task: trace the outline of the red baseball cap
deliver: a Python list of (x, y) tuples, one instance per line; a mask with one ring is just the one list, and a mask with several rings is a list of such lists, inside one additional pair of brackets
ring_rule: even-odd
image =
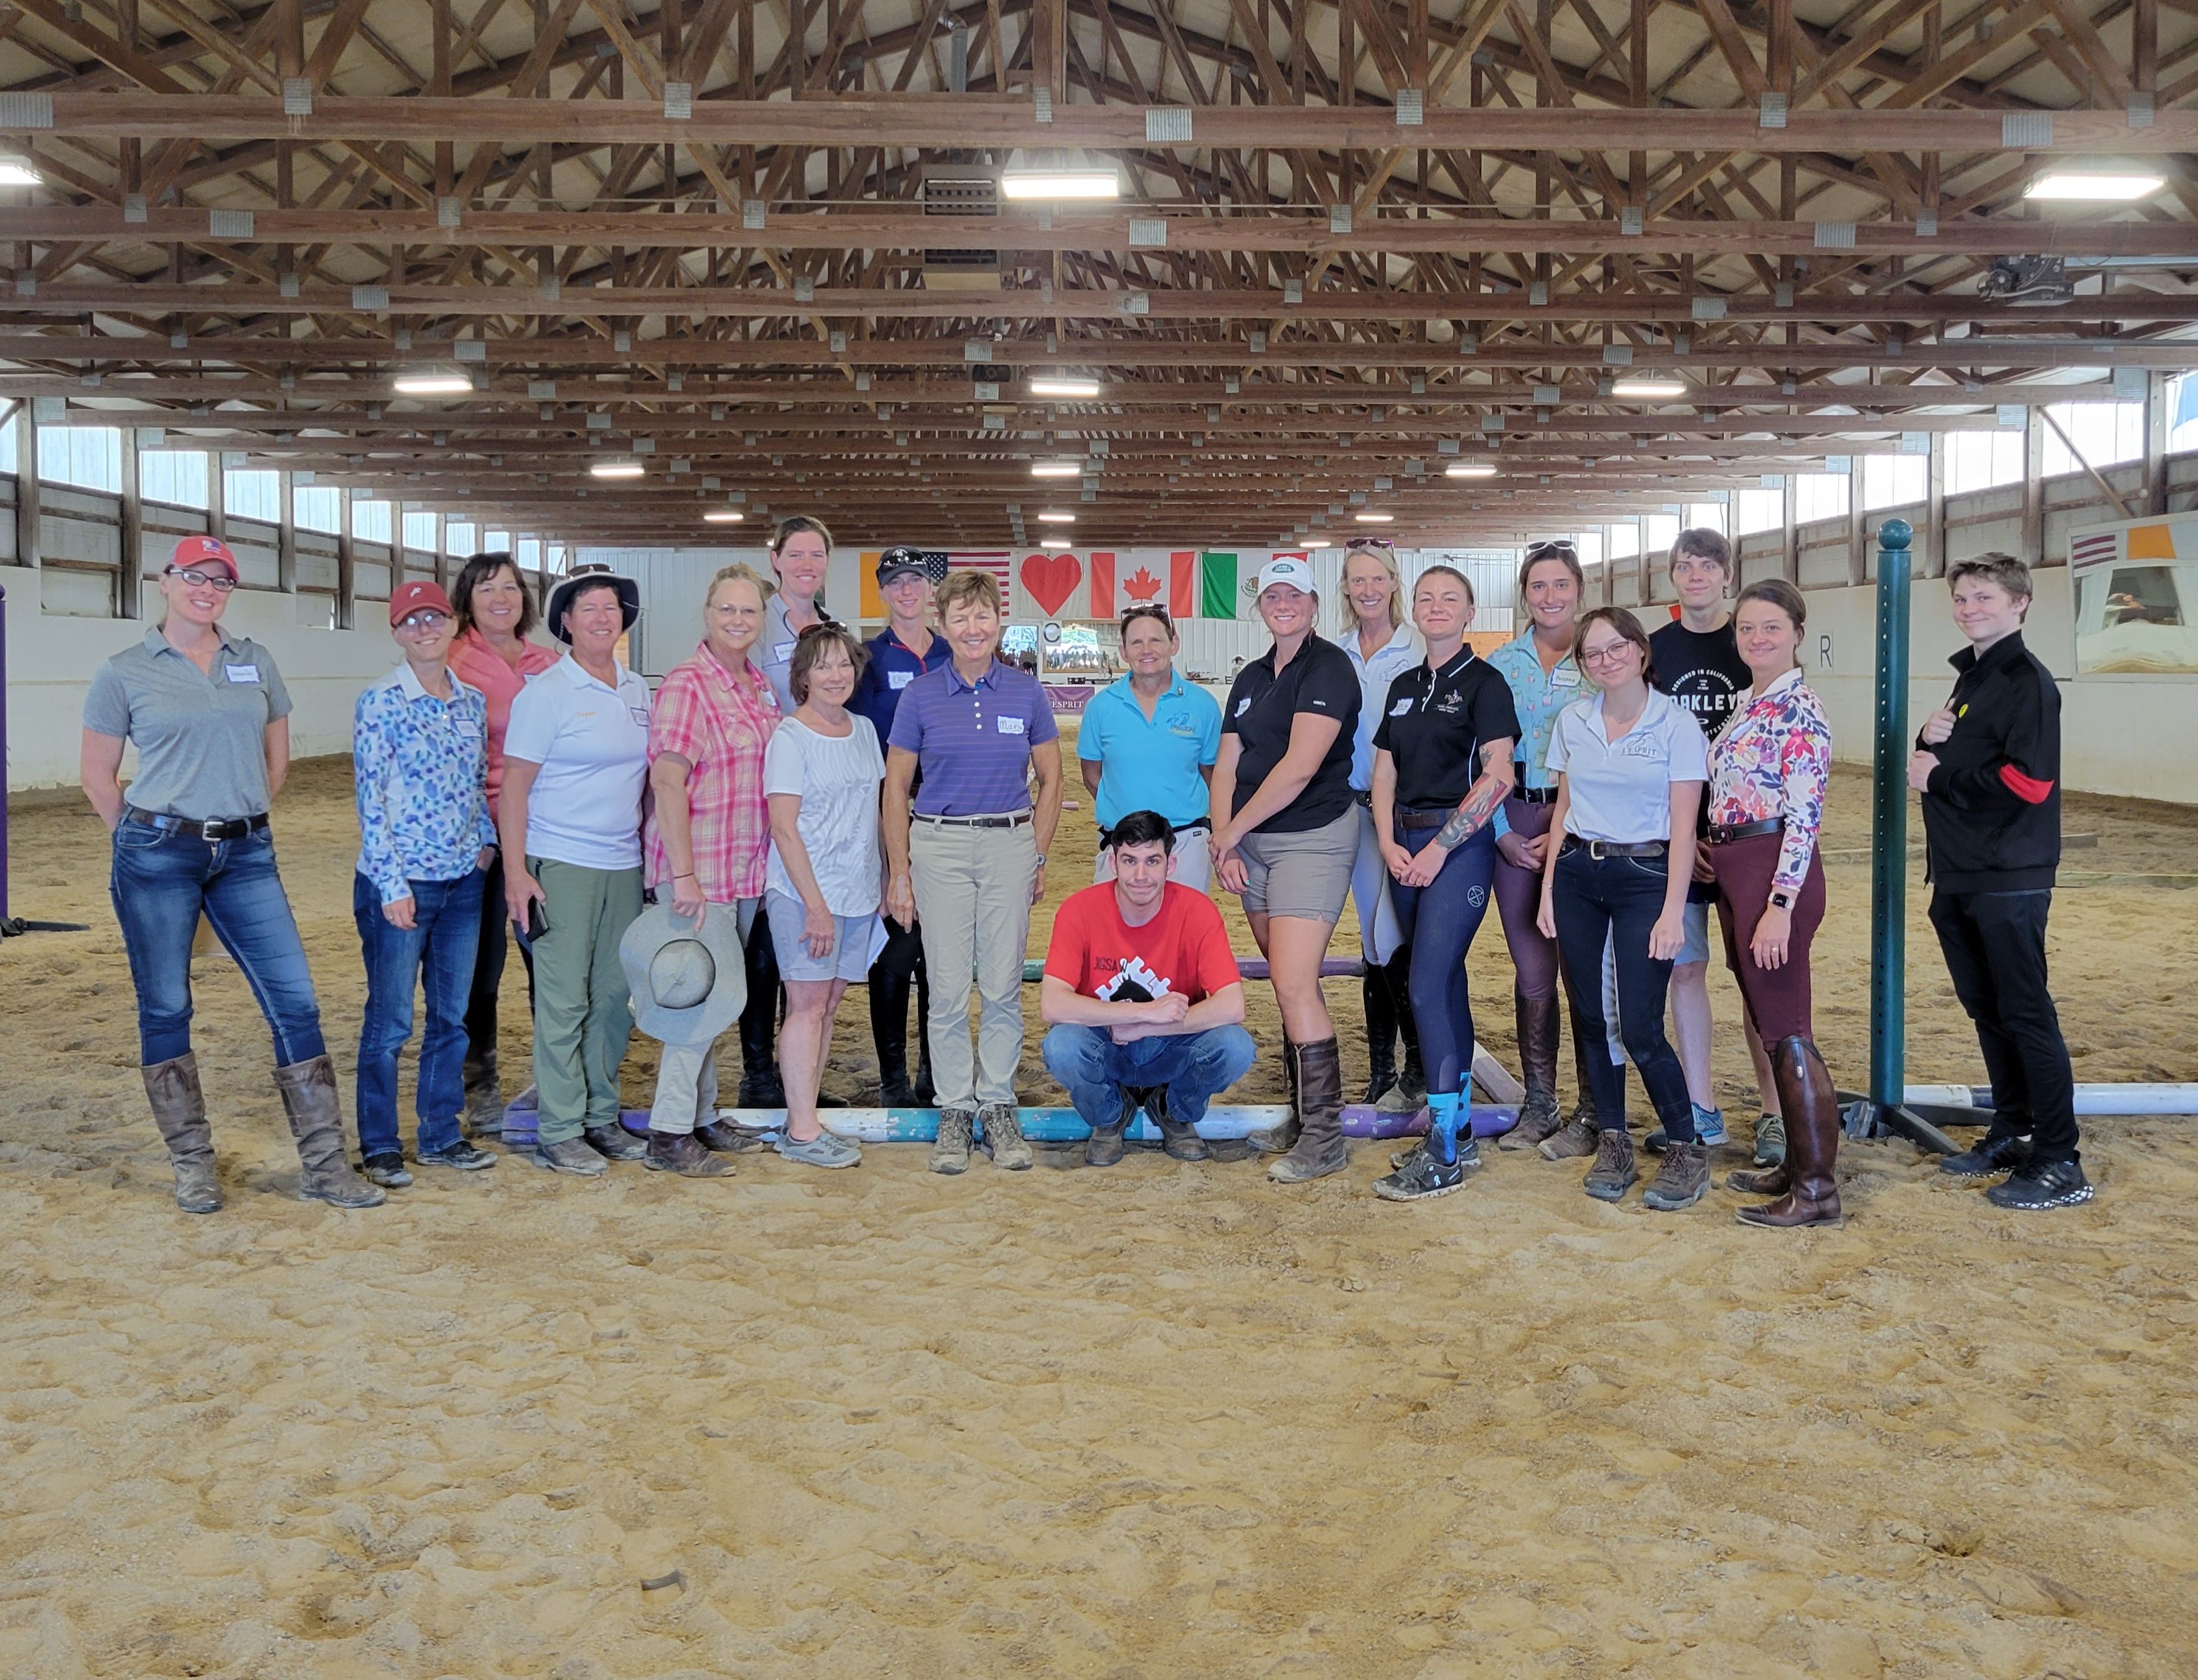
[(400, 584), (392, 593), (389, 606), (389, 621), (393, 628), (414, 612), (425, 608), (431, 608), (454, 617), (453, 608), (447, 595), (440, 586), (432, 581), (411, 580)]
[(214, 565), (224, 566), (232, 580), (241, 576), (233, 553), (224, 541), (208, 536), (192, 536), (183, 538), (177, 544), (171, 560), (171, 567), (200, 569)]

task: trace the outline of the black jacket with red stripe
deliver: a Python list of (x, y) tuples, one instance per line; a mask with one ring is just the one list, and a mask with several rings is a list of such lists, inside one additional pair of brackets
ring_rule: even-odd
[(2026, 891), (2052, 887), (2061, 851), (2060, 698), (2055, 679), (2016, 632), (1979, 654), (1966, 648), (1950, 660), (1958, 675), (1948, 707), (1956, 714), (1951, 735), (1935, 747), (1917, 743), (1939, 759), (1922, 799), (1927, 840), (1928, 876), (1941, 890), (1955, 892)]

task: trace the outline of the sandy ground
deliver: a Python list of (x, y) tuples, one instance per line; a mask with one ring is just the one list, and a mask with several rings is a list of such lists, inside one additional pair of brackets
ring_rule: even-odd
[[(921, 1148), (873, 1148), (859, 1171), (831, 1176), (749, 1156), (730, 1181), (686, 1183), (628, 1167), (584, 1183), (507, 1160), (486, 1176), (440, 1174), (361, 1214), (299, 1203), (257, 1013), (233, 968), (201, 963), (199, 1039), (230, 1206), (210, 1219), (177, 1213), (138, 1084), (130, 982), (103, 890), (106, 842), (89, 815), (50, 805), (16, 816), (15, 913), (93, 923), (0, 946), (0, 1675), (275, 1677), (1087, 1676), (2186, 1677), (2198, 1671), (2198, 1142), (2187, 1121), (2099, 1122), (2087, 1140), (2099, 1200), (2055, 1216), (2004, 1217), (1899, 1143), (1847, 1148), (1843, 1229), (1782, 1236), (1736, 1227), (1729, 1191), (1676, 1217), (1586, 1200), (1577, 1167), (1498, 1154), (1463, 1194), (1419, 1208), (1371, 1200), (1385, 1149), (1360, 1145), (1348, 1173), (1294, 1191), (1269, 1186), (1255, 1162), (1188, 1168), (1141, 1153), (1117, 1170), (927, 1176)], [(2198, 894), (2120, 881), (2063, 892), (2055, 911), (2056, 978), (2082, 1079), (2198, 1079)], [(347, 904), (354, 837), (343, 766), (305, 765), (278, 811), (282, 849), (341, 1065), (354, 1043), (363, 988)], [(1864, 1076), (1867, 1005), (1866, 870), (1840, 866), (1818, 963), (1820, 1038), (1845, 1083)], [(2076, 799), (2067, 827), (2102, 836), (2070, 866), (2115, 876), (2190, 870), (2198, 815)], [(1980, 1078), (1916, 896), (1910, 933), (1912, 1077)], [(1509, 1053), (1509, 970), (1492, 926), (1474, 960), (1486, 1042)], [(844, 1014), (832, 1086), (856, 1097), (873, 1074), (859, 992)], [(1065, 822), (1053, 897), (1088, 880), (1089, 809)], [(1865, 787), (1840, 779), (1830, 844), (1866, 838)], [(1721, 976), (1719, 1070), (1736, 1107), (1746, 1069)], [(654, 1061), (636, 1045), (628, 1101), (645, 1102)], [(507, 1065), (526, 1055), (515, 963)], [(1267, 1058), (1241, 1090), (1277, 1097), (1280, 1061)], [(1253, 1026), (1276, 1042), (1271, 998), (1254, 986)], [(1356, 984), (1330, 985), (1339, 1015), (1357, 1020)], [(1031, 1055), (1025, 1094), (1055, 1096)]]

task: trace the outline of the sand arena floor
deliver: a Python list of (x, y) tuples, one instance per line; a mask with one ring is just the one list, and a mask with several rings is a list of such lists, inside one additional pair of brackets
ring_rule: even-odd
[[(1387, 1148), (1359, 1145), (1348, 1174), (1286, 1192), (1250, 1162), (1188, 1168), (1141, 1153), (1116, 1170), (929, 1177), (920, 1148), (880, 1148), (840, 1175), (748, 1156), (733, 1179), (695, 1184), (627, 1168), (583, 1183), (507, 1160), (488, 1175), (435, 1173), (365, 1213), (299, 1203), (257, 1011), (226, 962), (201, 964), (199, 1043), (230, 1206), (208, 1219), (178, 1214), (139, 1086), (130, 982), (104, 892), (106, 840), (82, 809), (49, 804), (15, 817), (15, 912), (94, 924), (0, 946), (0, 1676), (544, 1677), (1172, 1676), (2140, 1677), (2198, 1674), (2198, 1136), (2189, 1121), (2102, 1122), (2087, 1142), (2098, 1200), (2054, 1216), (2003, 1216), (1899, 1144), (1847, 1148), (1843, 1229), (1782, 1236), (1737, 1228), (1730, 1191), (1675, 1217), (1586, 1200), (1578, 1168), (1498, 1153), (1464, 1193), (1420, 1208), (1371, 1200)], [(2072, 799), (2067, 827), (2101, 835), (2070, 867), (2116, 878), (2061, 894), (2053, 956), (2079, 1079), (2198, 1079), (2198, 896), (2126, 879), (2192, 869), (2198, 814)], [(303, 765), (277, 811), (281, 849), (346, 1081), (363, 989), (348, 898), (355, 838), (346, 765)], [(1820, 1039), (1844, 1083), (1865, 1069), (1867, 870), (1840, 865), (1817, 964)], [(1980, 1078), (1916, 895), (1910, 930), (1911, 1077)], [(1509, 1054), (1509, 968), (1492, 924), (1473, 963), (1484, 1041)], [(873, 1072), (861, 994), (844, 1010), (829, 1088), (859, 1097)], [(1089, 808), (1065, 820), (1051, 898), (1088, 880)], [(1719, 1074), (1744, 1114), (1734, 993), (1718, 976)], [(1864, 843), (1866, 788), (1840, 777), (1829, 845)], [(524, 1067), (525, 1010), (513, 964), (504, 1057)], [(639, 1041), (626, 1066), (629, 1102), (645, 1103), (654, 1062)], [(1282, 1068), (1268, 1058), (1241, 1090), (1276, 1100)], [(1271, 995), (1253, 986), (1253, 1027), (1276, 1043)], [(1031, 1037), (1024, 1093), (1051, 1099)], [(1357, 1020), (1356, 983), (1330, 985), (1338, 1014)]]

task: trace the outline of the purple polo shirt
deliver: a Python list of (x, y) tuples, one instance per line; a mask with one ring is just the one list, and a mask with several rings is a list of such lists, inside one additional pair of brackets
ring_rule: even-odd
[(958, 817), (1006, 814), (1030, 809), (1028, 783), (1031, 747), (1059, 736), (1048, 700), (1037, 677), (997, 660), (974, 686), (962, 679), (951, 662), (914, 678), (901, 693), (888, 746), (918, 754), (922, 781), (914, 800), (916, 815)]

